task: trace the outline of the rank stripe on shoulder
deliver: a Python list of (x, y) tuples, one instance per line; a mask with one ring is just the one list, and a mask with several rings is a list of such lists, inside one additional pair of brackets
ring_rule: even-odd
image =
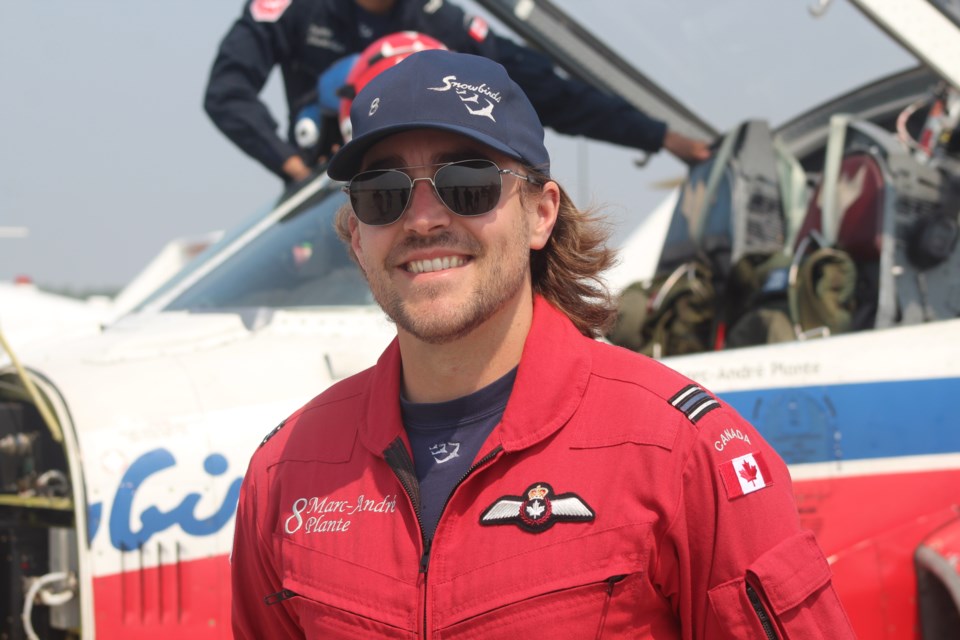
[(285, 424), (287, 420), (283, 420), (271, 431), (265, 436), (258, 447), (259, 448), (264, 446)]
[(682, 389), (669, 400), (670, 404), (683, 413), (692, 423), (696, 424), (701, 418), (712, 410), (720, 407), (719, 402), (712, 396), (696, 384), (690, 384)]

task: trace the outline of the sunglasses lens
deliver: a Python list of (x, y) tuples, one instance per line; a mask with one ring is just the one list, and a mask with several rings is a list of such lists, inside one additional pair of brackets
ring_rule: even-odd
[(446, 206), (455, 213), (462, 216), (475, 216), (484, 214), (495, 208), (501, 196), (501, 183), (499, 171), (496, 165), (486, 160), (472, 160), (451, 164), (438, 169), (434, 179), (437, 193)]
[[(454, 213), (463, 216), (477, 216), (487, 213), (496, 207), (501, 195), (500, 171), (494, 163), (488, 160), (468, 160), (445, 165), (438, 169), (433, 178), (435, 189), (442, 202)], [(348, 190), (351, 203), (357, 218), (365, 224), (379, 226), (391, 224), (403, 214), (411, 196), (413, 181), (405, 172), (390, 169), (369, 171), (358, 174), (350, 182)]]
[(411, 189), (411, 180), (406, 174), (395, 170), (377, 170), (360, 173), (352, 179), (349, 185), (349, 195), (352, 207), (358, 219), (367, 225), (387, 225), (397, 220), (402, 214), (409, 200)]

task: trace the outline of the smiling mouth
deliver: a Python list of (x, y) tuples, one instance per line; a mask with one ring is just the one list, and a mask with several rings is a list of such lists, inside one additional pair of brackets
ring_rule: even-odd
[(467, 263), (468, 259), (463, 256), (445, 256), (447, 257), (411, 261), (405, 265), (406, 271), (415, 274), (419, 274), (433, 272), (460, 267)]

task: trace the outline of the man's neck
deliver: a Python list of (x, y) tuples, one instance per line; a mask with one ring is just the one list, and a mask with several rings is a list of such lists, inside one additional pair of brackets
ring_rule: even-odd
[(442, 402), (465, 396), (489, 385), (518, 365), (526, 338), (532, 322), (533, 306), (531, 296), (521, 296), (519, 300), (512, 302), (467, 336), (445, 344), (428, 344), (400, 330), (399, 337), (402, 365), (402, 384), (405, 397), (414, 402)]

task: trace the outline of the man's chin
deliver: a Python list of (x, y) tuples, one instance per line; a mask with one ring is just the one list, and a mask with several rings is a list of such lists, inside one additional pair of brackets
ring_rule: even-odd
[(429, 314), (419, 313), (415, 315), (407, 311), (392, 318), (397, 325), (407, 333), (421, 341), (430, 344), (439, 345), (452, 342), (467, 336), (487, 319), (474, 314), (451, 313), (451, 307), (446, 307), (446, 313), (436, 314)]

